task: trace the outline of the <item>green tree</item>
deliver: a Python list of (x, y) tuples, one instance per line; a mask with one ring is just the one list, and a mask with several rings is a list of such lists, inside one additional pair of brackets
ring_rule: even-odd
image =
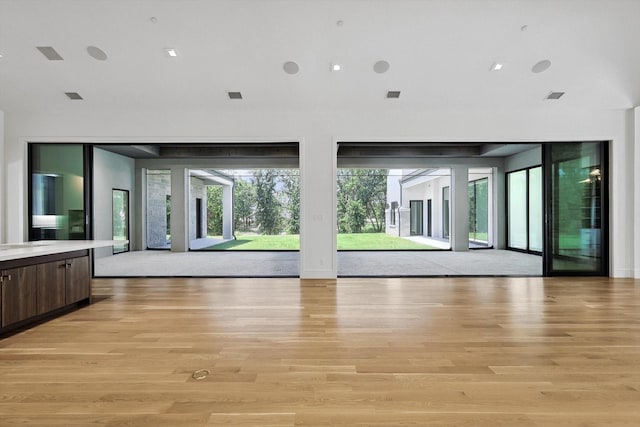
[(243, 179), (237, 179), (234, 184), (234, 229), (241, 231), (248, 231), (251, 227), (254, 214), (254, 210), (256, 205), (256, 190), (253, 184)]
[(223, 191), (221, 186), (217, 185), (210, 185), (206, 187), (207, 191), (207, 234), (210, 235), (217, 236), (222, 235), (223, 212), (222, 195)]
[(281, 230), (282, 217), (281, 213), (282, 207), (276, 193), (277, 177), (277, 171), (270, 169), (255, 170), (253, 176), (256, 194), (256, 203), (255, 218), (260, 231), (264, 234), (270, 235), (279, 234)]
[(369, 230), (375, 232), (380, 232), (384, 230), (385, 224), (384, 220), (386, 201), (386, 184), (388, 169), (342, 169), (338, 171), (337, 184), (338, 224), (339, 233), (357, 233)]
[(300, 230), (300, 218), (299, 220), (300, 202), (299, 173), (298, 170), (286, 170), (281, 172), (280, 177), (283, 184), (284, 196), (283, 205), (286, 211), (287, 215), (285, 219), (286, 231), (290, 234), (299, 234)]

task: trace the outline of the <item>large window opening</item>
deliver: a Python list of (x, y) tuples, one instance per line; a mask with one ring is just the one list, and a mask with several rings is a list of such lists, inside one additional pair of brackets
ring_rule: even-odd
[[(299, 218), (300, 200), (299, 175), (298, 169), (209, 170), (191, 170), (191, 196), (193, 200), (190, 226), (191, 250), (206, 250), (299, 251), (300, 222)], [(197, 237), (198, 214), (207, 220), (202, 226), (207, 237), (202, 239)], [(197, 201), (198, 197), (207, 201), (198, 208)]]
[[(434, 227), (432, 200), (437, 198), (442, 186), (450, 183), (450, 169), (431, 168), (427, 169), (387, 169), (339, 168), (337, 174), (337, 250), (342, 251), (379, 251), (430, 250), (449, 249), (448, 239), (443, 236), (441, 227)], [(425, 205), (430, 209), (425, 212)]]

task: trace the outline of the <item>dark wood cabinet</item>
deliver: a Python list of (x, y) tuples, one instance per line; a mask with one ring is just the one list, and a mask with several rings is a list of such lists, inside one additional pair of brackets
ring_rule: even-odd
[(42, 314), (62, 307), (66, 305), (66, 260), (48, 262), (37, 265), (37, 314)]
[(71, 308), (78, 303), (90, 301), (91, 293), (91, 273), (89, 251), (75, 251), (65, 253), (6, 261), (0, 262), (1, 283), (0, 302), (0, 334), (11, 331), (60, 312), (64, 309)]
[(33, 264), (32, 266), (20, 267), (1, 271), (1, 283), (2, 303), (1, 326), (5, 327), (12, 324), (32, 317), (37, 314), (36, 299), (37, 292), (36, 285), (37, 267)]
[(89, 298), (91, 293), (90, 280), (89, 260), (88, 255), (84, 257), (68, 259), (66, 261), (66, 304), (70, 304)]

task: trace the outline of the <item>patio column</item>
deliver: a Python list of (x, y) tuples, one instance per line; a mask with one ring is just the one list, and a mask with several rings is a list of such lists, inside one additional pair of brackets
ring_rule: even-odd
[(223, 214), (222, 223), (223, 239), (233, 239), (233, 184), (229, 185), (222, 185), (222, 210)]
[(189, 169), (181, 167), (171, 167), (171, 217), (170, 221), (171, 229), (171, 252), (187, 252), (189, 249), (189, 194), (190, 190)]
[(456, 166), (451, 169), (451, 228), (450, 237), (452, 250), (456, 252), (469, 251), (469, 211), (468, 188), (468, 167), (462, 166)]

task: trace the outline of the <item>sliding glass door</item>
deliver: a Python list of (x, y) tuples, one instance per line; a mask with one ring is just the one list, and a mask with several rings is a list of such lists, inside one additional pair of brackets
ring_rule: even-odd
[(489, 221), (489, 192), (488, 177), (468, 182), (469, 208), (469, 241), (476, 242), (488, 243)]
[(608, 241), (606, 216), (607, 210), (607, 175), (606, 171), (607, 159), (607, 144), (598, 142), (586, 142), (584, 143), (551, 143), (544, 146), (547, 202), (547, 238), (545, 244), (545, 275), (575, 275), (579, 274), (608, 275)]
[[(112, 189), (112, 239), (116, 241), (129, 241), (129, 190)], [(115, 254), (129, 251), (129, 243), (120, 243), (113, 246), (113, 253)]]
[(507, 174), (507, 248), (539, 254), (543, 251), (543, 222), (542, 167), (538, 166), (531, 168), (515, 171)]
[(423, 235), (423, 200), (410, 200), (410, 235), (414, 236), (415, 235), (419, 236)]

